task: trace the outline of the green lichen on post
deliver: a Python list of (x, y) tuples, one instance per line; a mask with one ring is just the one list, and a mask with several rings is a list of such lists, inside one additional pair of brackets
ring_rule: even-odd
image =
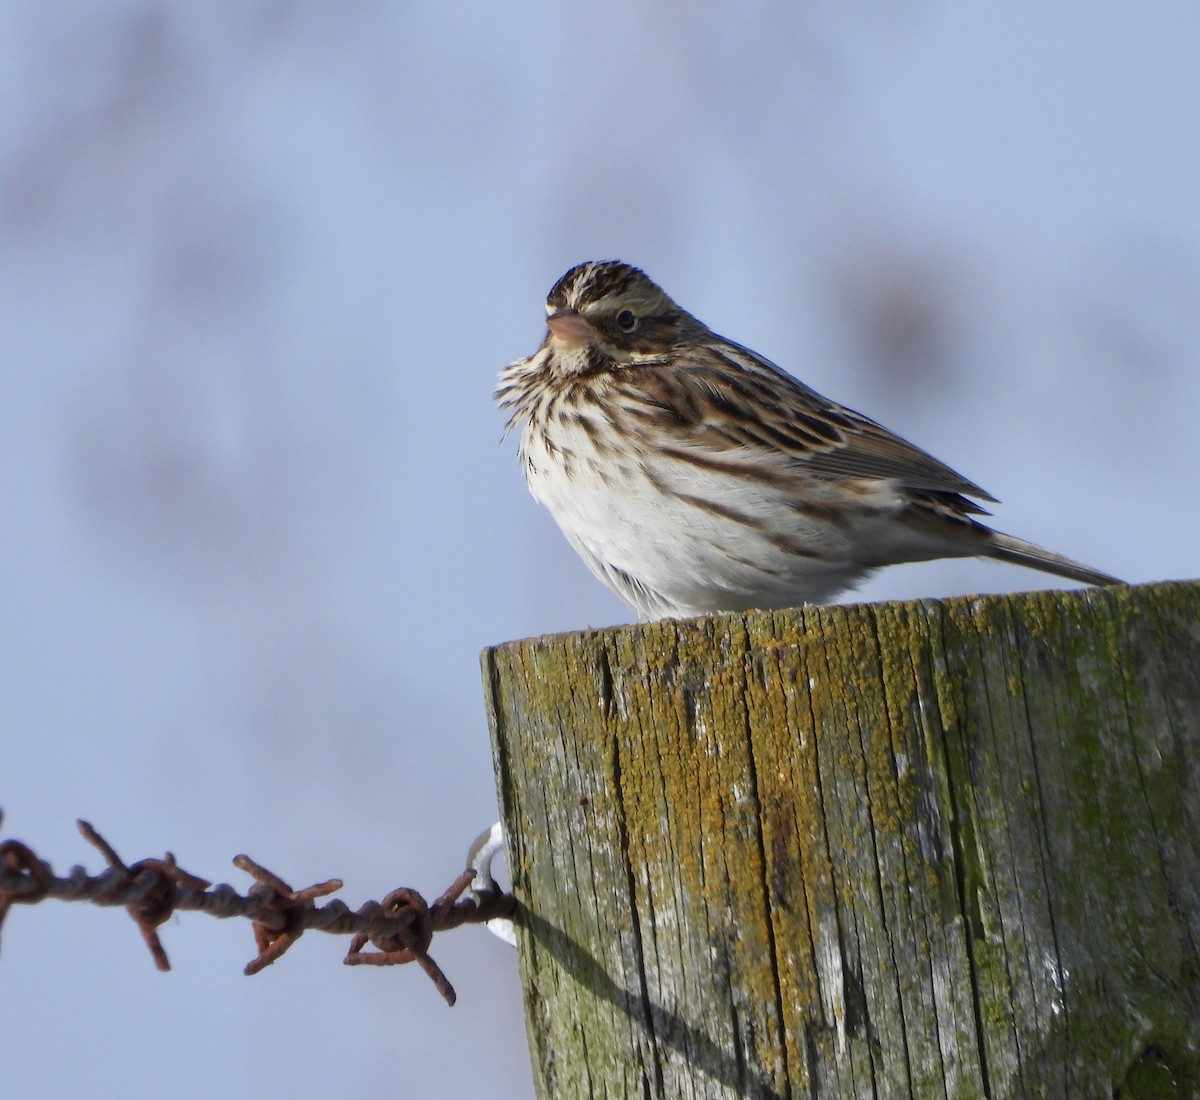
[(484, 652), (498, 783), (521, 915), (521, 963), (539, 1096), (765, 1097), (1198, 1096), (1200, 1088), (1200, 583), (741, 614), (528, 640)]

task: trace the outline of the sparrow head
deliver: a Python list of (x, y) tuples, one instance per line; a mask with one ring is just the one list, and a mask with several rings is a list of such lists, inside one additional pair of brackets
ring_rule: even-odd
[(681, 308), (641, 270), (618, 261), (589, 261), (572, 268), (558, 280), (547, 298), (548, 343), (569, 368), (582, 371), (649, 362), (669, 354), (682, 341), (704, 327)]

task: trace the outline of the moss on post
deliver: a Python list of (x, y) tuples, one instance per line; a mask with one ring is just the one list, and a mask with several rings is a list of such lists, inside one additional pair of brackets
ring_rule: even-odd
[(518, 915), (528, 1029), (540, 1097), (1088, 1097), (1159, 1098), (1200, 1096), (1200, 582), (1145, 586), (733, 615), (533, 639), (485, 650), (483, 666)]

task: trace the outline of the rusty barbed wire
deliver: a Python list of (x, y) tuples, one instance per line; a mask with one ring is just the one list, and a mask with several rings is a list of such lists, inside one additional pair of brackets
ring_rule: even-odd
[(229, 884), (213, 884), (180, 868), (171, 852), (127, 865), (90, 823), (76, 822), (83, 837), (101, 852), (109, 868), (94, 876), (77, 864), (62, 878), (26, 844), (15, 840), (0, 841), (0, 933), (9, 910), (16, 904), (37, 904), (49, 898), (125, 908), (137, 926), (159, 971), (171, 968), (157, 928), (178, 911), (197, 911), (219, 918), (248, 918), (253, 925), (257, 954), (243, 970), (252, 976), (279, 959), (306, 930), (353, 936), (345, 965), (397, 965), (416, 961), (450, 1006), (456, 1002), (455, 990), (428, 952), (434, 934), (468, 923), (482, 923), (511, 915), (515, 904), (512, 896), (495, 889), (467, 894), (477, 871), (467, 868), (431, 906), (418, 891), (403, 887), (391, 892), (381, 902), (367, 901), (355, 911), (338, 898), (317, 906), (316, 901), (341, 889), (342, 881), (333, 879), (297, 890), (248, 856), (239, 854), (232, 862), (256, 881), (243, 896)]

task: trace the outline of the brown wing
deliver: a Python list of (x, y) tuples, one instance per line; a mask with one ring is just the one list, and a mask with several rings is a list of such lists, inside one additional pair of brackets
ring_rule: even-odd
[(707, 344), (683, 364), (664, 369), (664, 364), (622, 369), (613, 380), (625, 396), (625, 409), (640, 419), (653, 419), (657, 431), (667, 431), (684, 445), (718, 453), (739, 449), (815, 478), (856, 478), (893, 480), (910, 490), (938, 497), (953, 508), (974, 513), (987, 514), (965, 496), (995, 502), (994, 497), (940, 461), (870, 419), (825, 398), (748, 349), (725, 341)]

